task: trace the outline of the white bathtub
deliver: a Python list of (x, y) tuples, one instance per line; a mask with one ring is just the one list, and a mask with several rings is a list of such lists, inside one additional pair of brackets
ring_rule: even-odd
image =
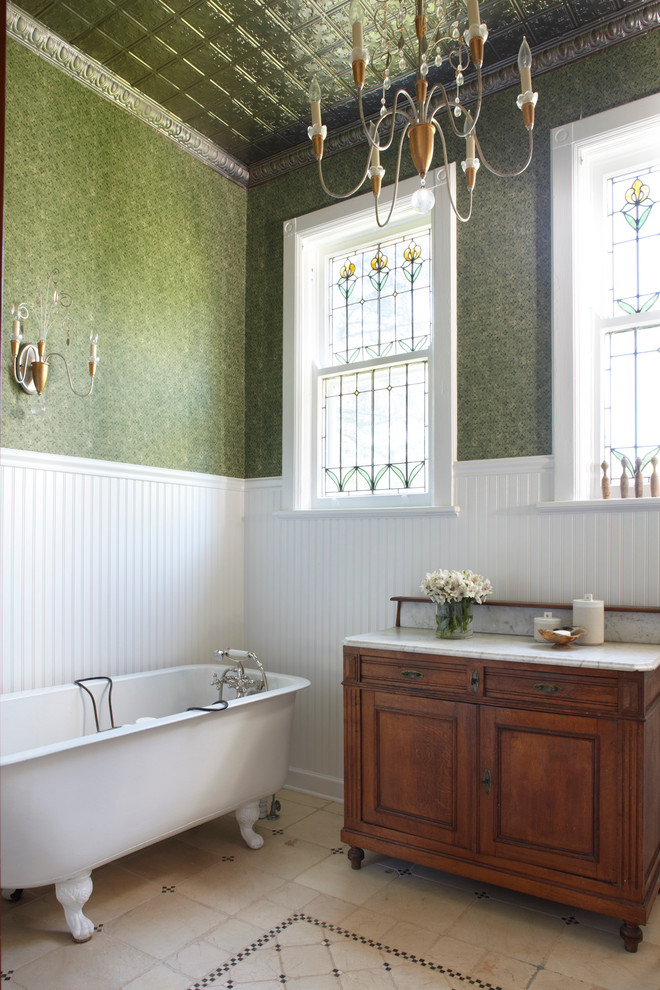
[(222, 673), (222, 664), (205, 664), (113, 677), (112, 703), (116, 728), (110, 728), (106, 687), (90, 684), (98, 701), (101, 732), (96, 731), (91, 701), (79, 687), (72, 684), (0, 696), (1, 869), (3, 891), (54, 884), (75, 941), (85, 941), (92, 936), (93, 924), (81, 911), (92, 890), (91, 869), (235, 809), (243, 837), (255, 849), (264, 842), (252, 828), (258, 816), (260, 799), (276, 792), (283, 785), (288, 767), (289, 738), (296, 692), (310, 685), (307, 679), (268, 672), (269, 692), (230, 701), (226, 711), (186, 712), (188, 706), (208, 706), (218, 701), (218, 691), (210, 685), (213, 672)]

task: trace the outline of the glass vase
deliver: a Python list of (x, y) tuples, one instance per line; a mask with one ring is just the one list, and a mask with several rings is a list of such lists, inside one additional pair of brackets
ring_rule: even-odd
[(436, 604), (436, 637), (446, 639), (462, 639), (471, 637), (473, 633), (473, 616), (472, 609), (473, 599), (464, 599), (460, 601), (452, 601)]

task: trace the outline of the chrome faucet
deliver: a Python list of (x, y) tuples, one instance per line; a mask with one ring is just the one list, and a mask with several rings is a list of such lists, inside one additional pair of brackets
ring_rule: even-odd
[[(268, 690), (268, 684), (265, 669), (254, 652), (228, 649), (230, 650), (216, 650), (213, 654), (214, 658), (220, 662), (224, 663), (228, 662), (233, 665), (227, 668), (220, 677), (214, 671), (211, 684), (219, 690), (219, 699), (223, 701), (223, 689), (225, 684), (234, 689), (237, 699)], [(255, 677), (245, 672), (244, 661), (252, 662), (258, 669), (261, 676)]]

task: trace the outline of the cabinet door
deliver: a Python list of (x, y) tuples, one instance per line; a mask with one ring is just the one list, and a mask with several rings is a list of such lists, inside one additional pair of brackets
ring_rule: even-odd
[(362, 769), (363, 791), (362, 819), (374, 826), (400, 833), (407, 839), (418, 837), (439, 844), (473, 849), (475, 840), (474, 793), (476, 708), (468, 704), (377, 692), (362, 691)]
[(539, 867), (613, 883), (617, 881), (617, 822), (620, 816), (621, 794), (626, 784), (621, 781), (617, 750), (617, 723), (604, 719), (502, 709), (482, 708), (480, 715), (481, 746), (480, 789), (480, 853), (515, 863), (527, 862)]

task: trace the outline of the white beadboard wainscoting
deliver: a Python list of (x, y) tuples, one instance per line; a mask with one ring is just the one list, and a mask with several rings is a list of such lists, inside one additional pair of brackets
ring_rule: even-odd
[(342, 641), (345, 636), (393, 625), (395, 613), (391, 595), (419, 595), (419, 581), (429, 569), (471, 567), (492, 579), (496, 599), (562, 603), (589, 592), (611, 604), (660, 605), (660, 501), (611, 506), (546, 507), (552, 491), (552, 458), (535, 458), (459, 463), (456, 467), (455, 499), (459, 514), (425, 512), (355, 515), (281, 513), (282, 479), (242, 480), (3, 449), (1, 453), (2, 567), (2, 692), (47, 686), (95, 674), (117, 674), (208, 660), (213, 648), (242, 646), (255, 651), (269, 669), (308, 676), (313, 685), (297, 697), (291, 751), (289, 784), (338, 799), (343, 795)]
[(392, 595), (420, 596), (419, 583), (428, 569), (469, 567), (491, 578), (497, 600), (565, 603), (588, 592), (610, 604), (660, 605), (660, 503), (627, 505), (540, 509), (552, 493), (552, 457), (458, 463), (456, 467), (455, 499), (459, 515), (424, 513), (403, 515), (349, 516), (280, 513), (281, 479), (263, 479), (246, 482), (245, 603), (245, 646), (261, 655), (268, 667), (309, 677), (313, 685), (297, 698), (289, 783), (300, 788), (340, 798), (343, 791), (342, 728), (342, 641), (345, 636), (394, 625), (395, 607), (389, 600)]
[(243, 646), (243, 481), (208, 475), (4, 449), (0, 452), (2, 528), (2, 692), (8, 692), (62, 683), (97, 674), (114, 675), (186, 663), (209, 662), (213, 648)]

